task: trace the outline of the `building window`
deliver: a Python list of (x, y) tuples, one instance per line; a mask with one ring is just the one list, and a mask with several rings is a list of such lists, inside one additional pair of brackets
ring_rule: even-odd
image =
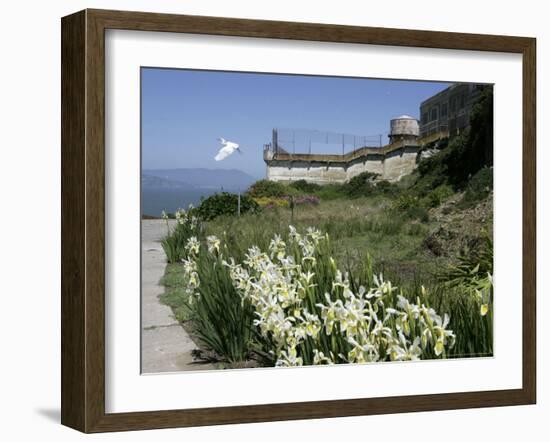
[(437, 108), (435, 107), (431, 109), (431, 116), (430, 121), (434, 121), (437, 120), (438, 116), (437, 115)]
[(456, 97), (452, 97), (451, 100), (450, 104), (450, 108), (451, 112), (455, 112), (456, 110)]
[(423, 112), (422, 119), (422, 124), (427, 124), (428, 122), (428, 114), (426, 111), (424, 114)]
[(448, 106), (447, 103), (445, 103), (441, 105), (441, 116), (442, 118), (447, 117), (448, 110)]

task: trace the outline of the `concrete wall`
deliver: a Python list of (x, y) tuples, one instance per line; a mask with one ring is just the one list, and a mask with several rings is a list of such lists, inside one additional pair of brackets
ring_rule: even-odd
[(385, 158), (383, 164), (383, 169), (382, 178), (391, 182), (398, 181), (405, 175), (409, 174), (415, 169), (417, 164), (416, 161), (418, 149), (417, 147), (405, 147), (404, 149), (388, 153)]
[(379, 174), (381, 179), (392, 181), (398, 181), (403, 176), (412, 172), (416, 167), (416, 161), (418, 146), (407, 146), (375, 154), (370, 153), (359, 157), (351, 157), (346, 162), (340, 158), (336, 161), (331, 157), (324, 161), (320, 161), (320, 155), (316, 155), (314, 160), (306, 161), (307, 155), (300, 155), (300, 159), (290, 161), (291, 156), (286, 155), (285, 159), (278, 159), (272, 155), (266, 156), (267, 172), (267, 179), (275, 181), (291, 181), (304, 180), (318, 184), (343, 183), (364, 172), (370, 172)]
[(346, 181), (364, 172), (369, 172), (378, 174), (383, 177), (384, 173), (384, 156), (369, 156), (362, 160), (358, 160), (351, 162), (347, 168), (346, 175)]
[(314, 164), (301, 162), (277, 161), (273, 164), (267, 166), (267, 179), (274, 181), (295, 181), (303, 179), (318, 184), (341, 183), (345, 182), (347, 178), (346, 170), (341, 166), (332, 166), (319, 163)]

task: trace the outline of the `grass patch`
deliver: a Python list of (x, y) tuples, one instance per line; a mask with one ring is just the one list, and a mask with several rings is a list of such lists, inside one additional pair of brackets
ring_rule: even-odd
[(330, 200), (322, 200), (318, 206), (295, 206), (293, 213), (289, 208), (279, 207), (239, 217), (221, 217), (209, 222), (205, 226), (205, 236), (214, 235), (220, 238), (237, 261), (242, 260), (250, 247), (256, 245), (263, 250), (267, 249), (271, 240), (276, 233), (287, 240), (289, 223), (301, 231), (309, 227), (314, 227), (330, 236), (333, 255), (338, 262), (350, 262), (352, 268), (360, 263), (360, 258), (370, 254), (374, 259), (375, 271), (387, 273), (402, 285), (412, 285), (415, 279), (432, 279), (436, 267), (449, 264), (449, 257), (434, 257), (425, 244), (426, 237), (439, 223), (430, 220), (426, 209), (417, 207), (412, 204), (403, 210), (393, 207), (396, 197), (376, 194), (376, 196), (353, 199), (341, 198)]
[(176, 320), (183, 323), (191, 319), (191, 313), (187, 301), (188, 298), (185, 294), (186, 281), (182, 265), (177, 263), (175, 264), (168, 264), (165, 270), (165, 273), (160, 282), (165, 288), (165, 292), (161, 295), (159, 297), (160, 302), (172, 308)]

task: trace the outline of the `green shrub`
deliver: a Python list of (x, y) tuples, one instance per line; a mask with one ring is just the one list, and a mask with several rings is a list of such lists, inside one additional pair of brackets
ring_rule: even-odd
[(410, 189), (419, 196), (424, 196), (434, 189), (438, 187), (449, 183), (449, 174), (447, 164), (447, 156), (453, 145), (462, 141), (457, 136), (451, 143), (449, 147), (420, 162), (417, 169), (419, 175), (416, 181)]
[(173, 229), (168, 229), (168, 233), (161, 241), (161, 245), (165, 253), (169, 263), (177, 263), (186, 258), (187, 254), (185, 247), (190, 237), (194, 236), (199, 239), (204, 238), (204, 230), (202, 224), (199, 223), (197, 219), (189, 214), (189, 212), (182, 211), (178, 211), (178, 216), (181, 216), (176, 225)]
[(404, 213), (404, 216), (409, 219), (419, 220), (420, 221), (425, 223), (429, 221), (429, 216), (428, 212), (426, 208), (420, 205), (416, 205), (418, 206), (412, 206), (407, 209)]
[(486, 167), (477, 172), (468, 182), (465, 193), (462, 200), (459, 204), (459, 208), (464, 208), (469, 207), (488, 197), (493, 188), (493, 169)]
[[(203, 200), (197, 209), (197, 213), (201, 220), (209, 221), (224, 215), (236, 215), (238, 210), (238, 202), (239, 196), (236, 194), (221, 192), (213, 195)], [(259, 210), (259, 205), (248, 195), (240, 195), (240, 213), (242, 214)]]
[(247, 194), (251, 197), (257, 198), (264, 197), (280, 197), (288, 195), (288, 187), (281, 183), (276, 181), (272, 181), (266, 179), (257, 181), (248, 189)]
[(419, 220), (423, 222), (429, 222), (429, 215), (427, 209), (423, 206), (422, 201), (419, 197), (410, 193), (403, 193), (394, 200), (390, 208), (389, 213), (394, 216), (400, 216), (405, 219), (414, 220)]
[(464, 142), (452, 151), (448, 159), (448, 167), (450, 182), (455, 186), (461, 186), (472, 176), (484, 167), (491, 167), (493, 164), (493, 90), (492, 86), (488, 86), (483, 93), (479, 100), (474, 106), (470, 115), (470, 129), (464, 133)]
[(468, 184), (468, 191), (475, 193), (485, 193), (484, 198), (493, 188), (493, 169), (486, 167), (477, 172), (471, 179)]
[(292, 182), (290, 185), (293, 188), (301, 192), (306, 193), (310, 193), (308, 194), (314, 193), (320, 190), (322, 186), (321, 185), (309, 182), (303, 179)]
[(374, 173), (368, 172), (364, 172), (352, 178), (346, 183), (343, 186), (343, 190), (346, 195), (353, 198), (362, 196), (366, 196), (371, 194), (375, 192), (375, 188), (374, 181), (379, 175)]
[(395, 195), (399, 192), (399, 188), (397, 184), (393, 183), (390, 183), (390, 182), (386, 180), (382, 180), (375, 183), (375, 187), (377, 192), (384, 195)]
[(418, 206), (420, 205), (420, 201), (418, 197), (410, 193), (403, 193), (397, 197), (392, 203), (391, 208), (394, 211), (405, 211), (412, 207)]
[(423, 200), (422, 203), (427, 207), (437, 207), (443, 203), (447, 199), (454, 194), (452, 187), (448, 185), (441, 185), (429, 192)]

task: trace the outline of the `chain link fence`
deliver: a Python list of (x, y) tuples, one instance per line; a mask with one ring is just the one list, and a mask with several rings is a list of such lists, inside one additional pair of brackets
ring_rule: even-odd
[(280, 128), (274, 128), (272, 136), (272, 144), (268, 147), (276, 153), (315, 154), (345, 154), (357, 149), (364, 147), (371, 147), (378, 148), (383, 146), (388, 134), (368, 135), (358, 135), (306, 129)]

